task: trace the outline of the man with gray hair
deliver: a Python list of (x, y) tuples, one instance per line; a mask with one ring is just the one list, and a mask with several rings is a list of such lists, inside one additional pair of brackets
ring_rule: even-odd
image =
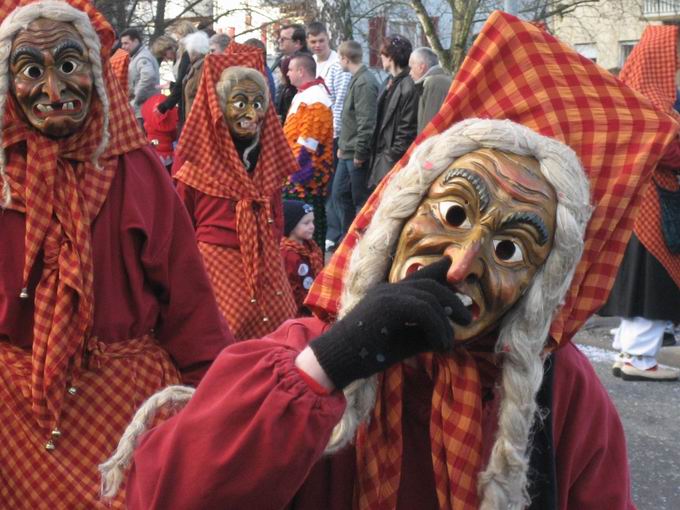
[(436, 53), (428, 47), (419, 47), (412, 52), (409, 61), (410, 75), (416, 86), (416, 90), (419, 96), (417, 123), (417, 133), (421, 132), (439, 110), (446, 96), (452, 81), (452, 76), (440, 66)]
[(231, 41), (231, 38), (226, 34), (222, 33), (218, 33), (211, 36), (209, 40), (210, 54), (219, 53), (223, 53)]

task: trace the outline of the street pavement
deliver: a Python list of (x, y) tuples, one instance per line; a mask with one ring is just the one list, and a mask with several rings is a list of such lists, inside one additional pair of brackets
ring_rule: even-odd
[[(633, 500), (639, 510), (680, 510), (680, 382), (628, 382), (612, 376), (611, 367), (616, 353), (611, 348), (612, 336), (609, 331), (617, 325), (617, 319), (596, 318), (589, 322), (576, 336), (574, 341), (588, 357), (619, 411), (627, 437), (629, 462), (631, 471)], [(680, 368), (680, 346), (663, 347), (658, 358), (661, 364)]]

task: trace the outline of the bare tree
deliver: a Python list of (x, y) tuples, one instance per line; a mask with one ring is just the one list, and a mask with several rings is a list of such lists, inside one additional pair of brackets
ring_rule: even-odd
[[(447, 3), (450, 10), (451, 20), (451, 40), (448, 48), (444, 45), (438, 29), (423, 0), (410, 0), (409, 3), (414, 10), (429, 44), (437, 54), (442, 66), (451, 72), (455, 72), (460, 67), (467, 50), (475, 24), (483, 20), (493, 9), (502, 7), (502, 2), (491, 0), (441, 0)], [(537, 21), (545, 21), (554, 16), (562, 16), (585, 4), (595, 4), (601, 0), (525, 0), (520, 3), (520, 14), (525, 18)]]

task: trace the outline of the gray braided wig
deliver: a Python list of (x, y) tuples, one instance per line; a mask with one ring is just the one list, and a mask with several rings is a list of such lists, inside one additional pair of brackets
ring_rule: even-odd
[(103, 66), (101, 58), (101, 42), (87, 14), (60, 0), (42, 0), (16, 9), (0, 23), (0, 177), (2, 181), (2, 206), (7, 207), (11, 201), (10, 190), (5, 171), (6, 160), (4, 150), (2, 146), (2, 132), (7, 98), (10, 90), (10, 82), (9, 59), (13, 40), (20, 31), (26, 29), (30, 23), (40, 18), (48, 19), (72, 24), (81, 36), (85, 44), (93, 73), (95, 88), (103, 108), (103, 121), (102, 136), (98, 146), (92, 157), (93, 164), (98, 168), (98, 160), (107, 148), (109, 140), (109, 101), (103, 77)]
[[(479, 477), (478, 484), (482, 510), (524, 509), (530, 502), (527, 484), (531, 427), (539, 414), (535, 400), (543, 378), (543, 355), (551, 322), (566, 294), (583, 250), (584, 234), (591, 212), (588, 180), (576, 155), (569, 147), (510, 121), (470, 119), (456, 124), (442, 133), (426, 140), (415, 150), (408, 164), (393, 176), (383, 191), (383, 195), (370, 224), (354, 248), (343, 284), (339, 317), (346, 315), (363, 297), (371, 287), (386, 280), (403, 225), (415, 212), (432, 184), (458, 157), (482, 148), (497, 149), (519, 155), (532, 156), (538, 160), (542, 174), (555, 189), (558, 201), (553, 249), (522, 298), (503, 319), (496, 348), (503, 355), (499, 425), (489, 463)], [(138, 412), (122, 438), (114, 455), (100, 467), (102, 474), (102, 495), (112, 498), (123, 479), (123, 471), (130, 463), (136, 442), (161, 401), (172, 401), (175, 406), (188, 401), (194, 390), (173, 385), (151, 397)], [(353, 439), (359, 424), (369, 418), (376, 401), (377, 377), (354, 382), (345, 389), (347, 404), (345, 413), (333, 432), (325, 453), (330, 454), (342, 448)]]

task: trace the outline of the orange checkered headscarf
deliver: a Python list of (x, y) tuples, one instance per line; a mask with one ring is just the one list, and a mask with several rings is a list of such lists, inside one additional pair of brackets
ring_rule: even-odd
[(126, 51), (122, 49), (118, 49), (113, 54), (110, 60), (110, 62), (113, 73), (118, 80), (122, 90), (128, 90), (128, 73), (130, 58), (130, 54)]
[[(642, 93), (660, 110), (680, 121), (680, 115), (673, 109), (677, 94), (675, 77), (678, 66), (678, 26), (650, 26), (645, 29), (640, 41), (632, 51), (620, 73), (620, 79), (630, 87)], [(647, 250), (663, 265), (678, 287), (680, 287), (680, 255), (671, 253), (666, 245), (661, 228), (661, 217), (659, 199), (655, 186), (650, 184), (644, 194), (635, 224), (634, 231)], [(660, 165), (655, 172), (655, 181), (666, 189), (678, 189), (678, 182), (674, 170)], [(680, 140), (676, 140), (676, 152), (680, 150)]]
[[(554, 344), (568, 341), (586, 320), (604, 302), (611, 287), (632, 228), (642, 186), (677, 130), (677, 125), (638, 94), (624, 86), (616, 78), (541, 29), (498, 11), (489, 17), (453, 81), (445, 103), (399, 164), (387, 175), (365, 205), (328, 266), (316, 280), (305, 303), (322, 317), (331, 318), (345, 312), (349, 286), (368, 288), (374, 283), (361, 281), (363, 275), (347, 273), (354, 250), (377, 218), (376, 211), (397, 192), (390, 185), (408, 164), (415, 147), (429, 145), (426, 140), (469, 118), (508, 120), (574, 149), (590, 182), (593, 210), (584, 237), (583, 255), (574, 272), (570, 287), (566, 276), (564, 301), (551, 322), (548, 317), (545, 329), (535, 331), (539, 343), (531, 370), (541, 370), (540, 354), (548, 328)], [(441, 509), (478, 509), (477, 478), (482, 466), (480, 364), (473, 353), (458, 348), (452, 355), (421, 357), (421, 362), (434, 381), (430, 435), (437, 494)], [(375, 401), (369, 424), (360, 429), (357, 438), (358, 484), (356, 505), (362, 509), (395, 508), (401, 470), (401, 412), (404, 368), (399, 365), (388, 370), (372, 390), (368, 389), (355, 400)], [(494, 448), (485, 477), (492, 473), (494, 458), (504, 455), (503, 448)], [(386, 241), (395, 242), (399, 231), (386, 234)], [(503, 377), (503, 392), (507, 396), (509, 384)], [(527, 475), (516, 477), (523, 488)], [(526, 454), (521, 447), (516, 451), (520, 457)], [(529, 425), (534, 413), (526, 412)], [(558, 193), (558, 201), (570, 200)], [(528, 426), (524, 441), (528, 441)]]
[(279, 190), (286, 176), (297, 166), (277, 118), (271, 100), (260, 132), (260, 152), (255, 169), (249, 175), (233, 143), (216, 91), (216, 86), (224, 70), (233, 66), (249, 67), (264, 73), (263, 53), (256, 48), (232, 42), (224, 54), (206, 56), (202, 76), (194, 103), (181, 135), (177, 151), (185, 163), (175, 177), (179, 181), (208, 195), (233, 200), (236, 204), (236, 227), (241, 253), (243, 257), (246, 282), (252, 298), (256, 295), (259, 278), (264, 266), (280, 262), (279, 241), (271, 236), (271, 197)]
[[(81, 132), (65, 139), (51, 139), (35, 130), (22, 118), (11, 94), (4, 94), (0, 102), (0, 118), (2, 122), (2, 169), (6, 187), (11, 197), (5, 207), (25, 213), (25, 255), (22, 297), (33, 299), (35, 307), (33, 337), (31, 387), (33, 412), (40, 426), (47, 430), (58, 425), (60, 411), (68, 378), (81, 368), (83, 348), (91, 329), (93, 318), (93, 270), (91, 240), (91, 225), (105, 200), (118, 163), (118, 156), (145, 145), (127, 102), (126, 97), (112, 73), (108, 60), (114, 37), (112, 28), (90, 3), (83, 0), (40, 2), (2, 0), (0, 4), (0, 17), (3, 21), (0, 31), (0, 89), (9, 91), (9, 50), (15, 35), (29, 22), (40, 17), (50, 19), (55, 7), (71, 6), (70, 14), (91, 55), (96, 47), (100, 58), (92, 62), (96, 93), (93, 97), (90, 114)], [(28, 295), (29, 278), (41, 252), (43, 269), (33, 296)]]

